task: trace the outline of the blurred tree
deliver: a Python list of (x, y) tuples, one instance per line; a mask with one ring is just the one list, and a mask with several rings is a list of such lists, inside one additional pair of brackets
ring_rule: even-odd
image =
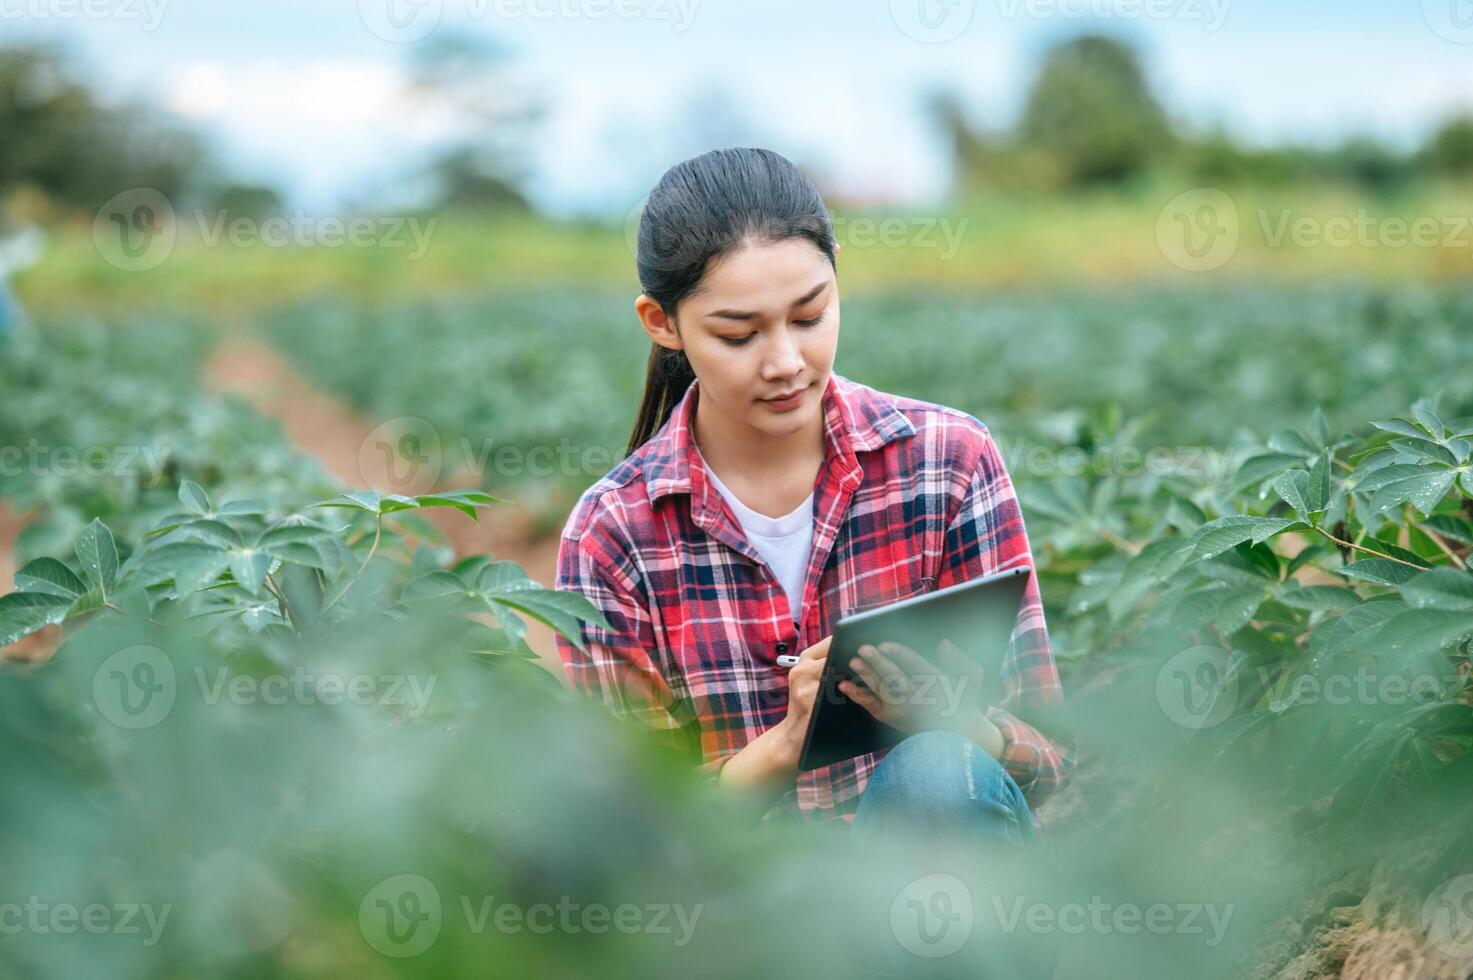
[(1105, 36), (1085, 35), (1057, 45), (1046, 54), (1040, 72), (1030, 91), (1018, 134), (1025, 145), (1040, 148), (1056, 157), (1075, 185), (1118, 181), (1138, 175), (1165, 155), (1173, 141), (1170, 124), (1162, 108), (1152, 93), (1135, 51), (1123, 42)]
[(510, 50), (499, 42), (466, 34), (437, 32), (413, 50), (411, 64), (411, 97), (422, 104), (426, 112), (442, 114), (465, 135), (437, 155), (425, 174), (433, 188), (434, 208), (529, 208), (523, 189), (531, 173), (527, 153), (533, 142), (532, 131), (545, 113), (542, 107), (508, 70), (514, 59)]
[(1424, 150), (1423, 155), (1426, 165), (1432, 172), (1463, 177), (1473, 176), (1473, 114), (1464, 113), (1449, 119), (1434, 133)]
[(1374, 191), (1389, 191), (1405, 183), (1414, 176), (1413, 162), (1408, 155), (1397, 152), (1374, 138), (1363, 136), (1349, 138), (1325, 156), (1325, 167), (1328, 176), (1361, 184)]
[(258, 220), (280, 214), (284, 207), (278, 192), (269, 187), (251, 184), (224, 184), (212, 194), (210, 209), (216, 212), (228, 214), (231, 219), (242, 217)]
[(164, 114), (144, 106), (126, 105), (114, 108), (101, 105), (81, 81), (60, 48), (50, 44), (0, 46), (0, 166), (0, 194), (25, 185), (36, 188), (60, 204), (94, 210), (120, 191), (147, 186), (175, 200), (193, 189), (207, 158), (195, 135), (170, 124)]

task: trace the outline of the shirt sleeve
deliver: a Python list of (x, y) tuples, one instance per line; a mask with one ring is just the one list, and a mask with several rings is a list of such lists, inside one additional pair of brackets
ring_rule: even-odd
[(1002, 457), (990, 433), (984, 431), (982, 453), (960, 506), (945, 532), (943, 554), (937, 589), (1014, 567), (1026, 566), (1030, 569), (1018, 618), (1001, 671), (1006, 692), (1002, 704), (989, 707), (986, 715), (1001, 731), (1005, 745), (1000, 760), (1019, 786), (1033, 809), (1068, 782), (1077, 760), (1077, 743), (1058, 731), (1052, 738), (1018, 716), (1038, 718), (1061, 713), (1063, 694), (1044, 617), (1039, 584), (1017, 496)]
[[(693, 756), (700, 752), (700, 725), (684, 700), (677, 698), (655, 659), (655, 627), (640, 587), (617, 569), (606, 565), (591, 551), (566, 536), (560, 541), (555, 589), (582, 593), (602, 614), (612, 629), (606, 629), (594, 623), (579, 622), (583, 649), (562, 634), (555, 634), (556, 645), (572, 688), (604, 706), (618, 719), (633, 722), (650, 731), (658, 745)], [(715, 778), (728, 756), (698, 764), (707, 775)]]

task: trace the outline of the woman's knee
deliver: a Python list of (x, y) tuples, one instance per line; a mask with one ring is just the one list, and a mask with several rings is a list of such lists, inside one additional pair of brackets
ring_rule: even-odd
[(915, 793), (933, 804), (953, 802), (961, 806), (980, 799), (1008, 799), (1006, 780), (1010, 778), (1000, 763), (973, 740), (955, 732), (936, 730), (913, 734), (891, 748), (872, 776), (871, 782), (879, 781), (886, 788), (885, 795)]

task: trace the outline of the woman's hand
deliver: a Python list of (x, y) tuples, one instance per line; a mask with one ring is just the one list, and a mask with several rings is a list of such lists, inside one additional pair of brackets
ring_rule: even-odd
[(867, 710), (873, 717), (909, 735), (935, 729), (952, 730), (976, 739), (992, 726), (985, 717), (986, 706), (978, 703), (986, 671), (945, 638), (939, 644), (932, 662), (911, 648), (896, 642), (862, 645), (849, 664), (864, 682), (864, 689), (851, 680), (840, 681), (839, 690)]
[(792, 752), (792, 765), (796, 766), (817, 695), (832, 639), (830, 635), (802, 651), (798, 663), (788, 671), (788, 702), (787, 713), (781, 724)]
[(732, 757), (722, 769), (720, 780), (725, 783), (750, 786), (764, 785), (780, 791), (794, 777), (832, 638), (829, 636), (801, 652), (798, 663), (788, 670), (788, 710), (783, 720), (765, 731)]

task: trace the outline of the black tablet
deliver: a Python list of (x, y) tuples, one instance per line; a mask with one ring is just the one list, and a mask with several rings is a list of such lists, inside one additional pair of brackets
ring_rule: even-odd
[(984, 670), (982, 684), (941, 673), (923, 679), (931, 684), (930, 691), (915, 694), (933, 698), (932, 704), (942, 705), (962, 699), (990, 706), (1001, 702), (1006, 692), (1000, 673), (1016, 624), (1031, 567), (1026, 565), (944, 588), (842, 618), (836, 623), (799, 761), (798, 768), (805, 772), (897, 744), (906, 734), (875, 719), (864, 707), (848, 698), (837, 686), (845, 679), (864, 685), (848, 664), (862, 644), (899, 643), (930, 659), (941, 640), (948, 639)]

